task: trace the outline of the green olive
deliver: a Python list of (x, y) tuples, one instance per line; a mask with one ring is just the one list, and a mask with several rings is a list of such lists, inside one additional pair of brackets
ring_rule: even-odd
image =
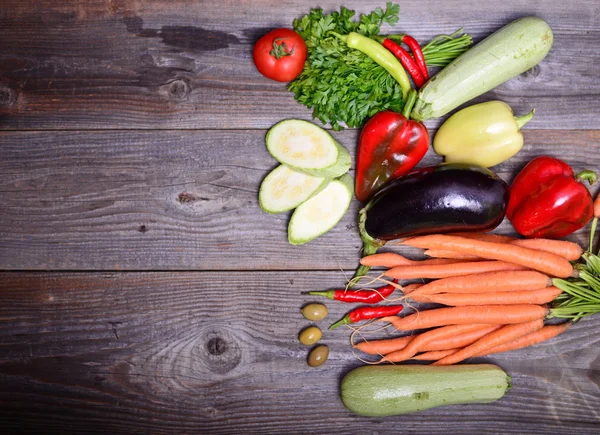
[(308, 346), (312, 345), (319, 341), (322, 336), (322, 332), (318, 327), (314, 326), (310, 326), (301, 331), (299, 336), (299, 340), (301, 344)]
[(308, 320), (315, 321), (321, 320), (325, 318), (328, 314), (328, 310), (326, 306), (322, 304), (316, 303), (312, 303), (303, 307), (301, 311), (303, 316)]
[(311, 367), (317, 367), (323, 364), (327, 360), (329, 352), (328, 346), (324, 345), (319, 345), (310, 352), (308, 356), (308, 365)]

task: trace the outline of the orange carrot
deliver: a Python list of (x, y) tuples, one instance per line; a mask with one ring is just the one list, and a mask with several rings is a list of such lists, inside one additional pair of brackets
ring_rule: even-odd
[(377, 355), (383, 355), (403, 349), (408, 345), (413, 338), (413, 336), (405, 336), (396, 338), (368, 341), (364, 341), (354, 345), (354, 348), (368, 354)]
[(490, 324), (511, 324), (522, 323), (544, 318), (548, 313), (548, 308), (536, 305), (521, 305), (501, 305), (454, 307), (432, 309), (414, 313), (405, 317), (391, 316), (381, 318), (379, 321), (386, 321), (392, 323), (396, 329), (406, 331), (448, 325), (483, 323)]
[(461, 348), (471, 344), (477, 340), (503, 326), (504, 325), (479, 325), (482, 327), (464, 332), (459, 335), (445, 339), (435, 340), (423, 346), (422, 351), (431, 351), (444, 350), (450, 348)]
[[(379, 362), (400, 362), (409, 359), (420, 351), (424, 350), (424, 346), (433, 341), (440, 340), (449, 340), (459, 335), (483, 329), (487, 329), (490, 325), (472, 324), (464, 324), (460, 325), (450, 325), (428, 331), (418, 335), (403, 349), (387, 354)], [(449, 345), (445, 348), (456, 347), (456, 346)]]
[[(573, 268), (570, 262), (564, 258), (551, 253), (505, 243), (497, 243), (478, 240), (468, 239), (462, 237), (442, 235), (428, 235), (409, 239), (405, 244), (425, 249), (433, 249), (452, 250), (461, 253), (512, 263), (543, 272), (553, 276), (565, 278), (571, 276)], [(476, 262), (472, 264), (481, 264), (481, 262)]]
[(436, 361), (440, 359), (458, 352), (462, 348), (456, 348), (452, 349), (433, 351), (429, 351), (416, 355), (411, 358), (413, 360), (432, 361)]
[(595, 200), (594, 203), (594, 215), (596, 218), (600, 218), (600, 193)]
[(447, 259), (430, 259), (418, 261), (419, 260), (411, 260), (399, 254), (390, 252), (383, 253), (378, 253), (363, 257), (359, 260), (362, 265), (373, 267), (395, 267), (400, 266), (423, 265), (452, 264), (457, 262), (457, 260)]
[(434, 363), (433, 365), (449, 365), (457, 363), (467, 358), (472, 357), (481, 352), (499, 345), (506, 343), (533, 332), (541, 329), (544, 323), (543, 318), (523, 323), (507, 325), (483, 337), (474, 343), (453, 354), (443, 358)]
[(467, 275), (436, 280), (422, 286), (418, 289), (414, 291), (414, 294), (465, 293), (502, 292), (525, 290), (535, 290), (545, 288), (551, 285), (552, 281), (548, 276), (536, 271), (502, 271), (498, 272), (492, 272), (483, 274)]
[(457, 236), (470, 239), (479, 240), (498, 243), (508, 243), (516, 239), (515, 238), (503, 235), (488, 233), (459, 232), (460, 233), (452, 233), (447, 235)]
[(473, 260), (482, 260), (481, 258), (474, 256), (466, 254), (462, 254), (454, 251), (438, 250), (424, 250), (424, 254), (429, 257), (441, 259), (450, 259)]
[(500, 292), (470, 293), (446, 293), (429, 295), (417, 294), (411, 294), (409, 298), (416, 302), (428, 302), (451, 306), (495, 305), (522, 304), (537, 304), (539, 305), (551, 302), (563, 292), (555, 287), (548, 287), (543, 289)]
[(393, 267), (403, 265), (412, 265), (416, 262), (407, 258), (399, 254), (391, 252), (386, 252), (382, 253), (378, 253), (366, 256), (360, 259), (360, 264), (367, 266), (374, 267)]
[[(570, 261), (577, 261), (581, 256), (583, 249), (577, 244), (572, 242), (559, 240), (547, 239), (516, 239), (508, 238), (506, 242), (514, 245), (553, 253), (562, 257)], [(465, 254), (449, 250), (444, 250), (428, 249), (423, 253), (429, 257), (443, 259), (481, 260), (481, 258), (473, 255)], [(482, 239), (481, 240), (498, 243), (503, 241), (500, 239), (496, 240), (492, 239), (488, 240)]]
[(527, 267), (501, 261), (485, 261), (475, 262), (469, 261), (443, 265), (430, 265), (400, 266), (389, 269), (383, 273), (386, 276), (399, 279), (442, 278), (492, 272), (493, 271), (508, 271), (525, 270)]
[(519, 349), (543, 342), (556, 336), (569, 329), (572, 324), (570, 321), (559, 325), (548, 325), (539, 330), (520, 337), (515, 340), (490, 348), (475, 355), (476, 356), (483, 356)]
[(527, 248), (549, 252), (562, 257), (569, 261), (575, 261), (580, 258), (584, 251), (582, 247), (575, 243), (568, 241), (548, 239), (520, 239), (510, 242), (510, 244)]
[(404, 286), (402, 289), (402, 292), (406, 295), (418, 289), (424, 285), (425, 284), (419, 283), (415, 283)]

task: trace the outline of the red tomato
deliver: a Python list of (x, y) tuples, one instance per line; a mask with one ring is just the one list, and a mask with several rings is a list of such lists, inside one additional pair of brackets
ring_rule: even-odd
[(277, 81), (286, 82), (290, 81), (297, 77), (303, 69), (307, 54), (306, 44), (300, 35), (292, 30), (284, 28), (278, 28), (268, 33), (259, 39), (255, 45), (253, 51), (253, 60), (259, 72), (266, 77)]

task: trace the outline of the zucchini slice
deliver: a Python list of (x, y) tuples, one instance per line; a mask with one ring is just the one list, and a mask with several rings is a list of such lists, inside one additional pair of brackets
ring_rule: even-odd
[(353, 184), (352, 179), (347, 173), (341, 177), (332, 181), (319, 193), (297, 207), (292, 216), (288, 228), (288, 239), (290, 244), (294, 245), (298, 245), (306, 243), (316, 238), (330, 230), (339, 222), (348, 209), (352, 199), (353, 193)]
[(266, 146), (271, 155), (277, 160), (293, 169), (306, 174), (326, 178), (333, 178), (341, 176), (349, 170), (351, 163), (350, 153), (342, 146), (325, 130), (307, 121), (290, 119), (282, 121), (273, 126), (268, 132), (266, 138)]
[(268, 174), (262, 182), (259, 192), (259, 203), (262, 210), (268, 213), (281, 213), (295, 208), (326, 187), (329, 183), (330, 179), (320, 177), (316, 177), (295, 171), (285, 165), (280, 165)]

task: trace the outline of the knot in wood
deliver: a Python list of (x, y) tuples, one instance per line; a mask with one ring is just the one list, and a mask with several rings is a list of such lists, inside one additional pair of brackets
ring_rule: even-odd
[(204, 346), (199, 349), (198, 356), (203, 360), (203, 364), (213, 373), (222, 374), (229, 372), (240, 364), (242, 357), (242, 351), (234, 336), (225, 330), (221, 330), (217, 331), (213, 330), (205, 335), (203, 342)]
[(532, 78), (536, 78), (540, 75), (541, 71), (540, 66), (538, 65), (533, 66), (533, 67), (521, 74), (521, 77), (525, 79)]
[(210, 339), (207, 344), (207, 348), (209, 353), (212, 355), (222, 355), (227, 349), (227, 343), (219, 337), (215, 337), (215, 338)]
[(185, 80), (178, 79), (171, 82), (168, 86), (168, 91), (169, 97), (173, 100), (180, 101), (186, 99), (191, 90), (189, 82)]
[(17, 92), (11, 88), (7, 86), (0, 85), (0, 107), (10, 107), (16, 102), (17, 98)]

